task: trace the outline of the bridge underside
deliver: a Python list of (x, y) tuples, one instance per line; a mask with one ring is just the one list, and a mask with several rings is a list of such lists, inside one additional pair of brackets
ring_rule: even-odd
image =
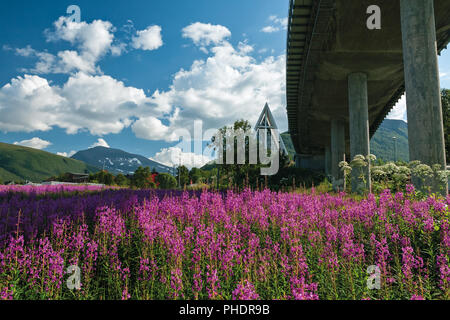
[[(298, 0), (292, 1), (289, 21), (287, 71), (287, 106), (290, 132), (298, 155), (310, 158), (324, 156), (331, 143), (331, 121), (338, 121), (343, 124), (345, 140), (345, 152), (350, 156), (349, 103), (349, 75), (355, 73), (364, 73), (367, 77), (368, 116), (370, 137), (374, 134), (383, 120), (405, 91), (405, 82), (402, 43), (400, 0)], [(450, 1), (446, 0), (441, 1), (435, 0), (434, 5), (437, 47), (439, 52), (445, 48), (450, 38)], [(366, 13), (368, 6), (377, 4), (381, 9), (381, 30), (368, 30), (366, 23), (370, 15)]]

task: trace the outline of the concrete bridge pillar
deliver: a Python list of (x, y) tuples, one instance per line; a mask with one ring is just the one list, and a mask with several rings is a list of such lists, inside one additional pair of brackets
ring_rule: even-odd
[[(410, 161), (417, 160), (428, 165), (439, 164), (445, 169), (446, 164), (440, 89), (436, 41), (436, 31), (433, 0), (401, 0), (401, 20), (404, 68), (408, 123)], [(434, 192), (448, 193), (447, 183), (439, 183), (435, 181), (432, 188)], [(413, 176), (414, 183), (420, 188), (419, 179)]]
[(331, 148), (330, 146), (326, 146), (325, 149), (325, 173), (327, 177), (331, 175)]
[(318, 171), (325, 171), (325, 155), (323, 154), (319, 155), (305, 154), (297, 154), (298, 167), (300, 168)]
[[(363, 73), (353, 73), (348, 76), (349, 121), (350, 123), (350, 147), (351, 159), (347, 162), (349, 162), (357, 155), (361, 155), (366, 156), (370, 154), (369, 133), (368, 106), (367, 79), (367, 75)], [(357, 168), (352, 169), (352, 192), (356, 192), (361, 193), (365, 190), (369, 190), (370, 186), (370, 170), (369, 165), (365, 167)]]
[(345, 148), (345, 126), (343, 122), (338, 120), (332, 120), (331, 123), (331, 172), (333, 188), (337, 191), (338, 189), (343, 190), (343, 174), (339, 167), (339, 163), (344, 160)]

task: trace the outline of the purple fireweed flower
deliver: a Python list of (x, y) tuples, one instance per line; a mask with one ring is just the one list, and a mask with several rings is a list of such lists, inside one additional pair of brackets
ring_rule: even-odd
[(305, 279), (303, 278), (291, 278), (291, 287), (293, 298), (296, 300), (319, 300), (319, 297), (317, 293), (318, 287), (317, 283), (312, 283), (310, 284), (306, 283)]
[(215, 299), (219, 296), (219, 292), (217, 291), (221, 288), (220, 287), (219, 279), (217, 270), (207, 265), (207, 282), (208, 284), (207, 291), (210, 299)]
[[(390, 294), (410, 297), (414, 292), (426, 297), (447, 297), (449, 282), (450, 229), (445, 205), (450, 204), (450, 196), (446, 200), (430, 197), (423, 201), (414, 199), (408, 192), (394, 195), (387, 190), (379, 196), (369, 195), (367, 199), (357, 200), (345, 195), (285, 193), (266, 190), (257, 193), (247, 189), (242, 192), (187, 192), (151, 190), (102, 190), (52, 189), (54, 195), (31, 190), (27, 195), (14, 193), (0, 194), (0, 294), (9, 298), (15, 282), (14, 296), (21, 299), (30, 293), (43, 298), (68, 298), (68, 292), (64, 288), (64, 268), (73, 263), (81, 267), (83, 289), (78, 293), (84, 298), (92, 298), (98, 291), (97, 274), (113, 285), (102, 298), (116, 297), (130, 299), (130, 294), (151, 299), (162, 297), (158, 289), (163, 287), (171, 298), (204, 298), (219, 299), (232, 296), (236, 298), (255, 297), (259, 289), (270, 285), (276, 298), (314, 299), (329, 289), (330, 275), (340, 297), (348, 298), (340, 287), (347, 287), (352, 275), (364, 274), (366, 264), (376, 264), (382, 271), (384, 281), (389, 284)], [(430, 259), (429, 249), (438, 257)], [(400, 262), (400, 274), (395, 272)]]
[(184, 298), (184, 294), (182, 293), (183, 287), (182, 278), (183, 274), (181, 270), (177, 268), (171, 271), (171, 277), (170, 286), (172, 290), (172, 298), (176, 299), (179, 297)]
[(407, 184), (406, 187), (406, 193), (409, 197), (410, 196), (415, 194), (415, 187), (411, 184)]
[(414, 249), (411, 247), (405, 247), (403, 248), (402, 249), (402, 263), (403, 261), (402, 270), (403, 274), (406, 279), (410, 279), (412, 278), (414, 269), (416, 269), (420, 271), (423, 266), (423, 259), (420, 257), (415, 257), (414, 254)]
[(441, 289), (445, 292), (449, 290), (450, 288), (450, 262), (447, 256), (441, 254), (437, 256), (437, 263), (439, 270), (439, 277), (440, 279), (439, 284)]
[(238, 285), (236, 289), (232, 292), (232, 299), (235, 300), (257, 300), (260, 298), (253, 284), (248, 281), (249, 280), (245, 280), (243, 284), (242, 283)]

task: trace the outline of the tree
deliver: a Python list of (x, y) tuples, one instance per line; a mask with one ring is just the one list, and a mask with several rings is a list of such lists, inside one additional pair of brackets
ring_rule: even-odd
[(90, 174), (89, 180), (92, 182), (97, 182), (101, 184), (108, 185), (112, 185), (114, 182), (114, 175), (105, 170), (103, 170), (91, 175)]
[[(235, 121), (234, 125), (229, 127), (226, 126), (218, 130), (218, 134), (222, 139), (222, 150), (216, 150), (218, 152), (222, 152), (223, 158), (223, 164), (218, 165), (219, 174), (219, 178), (224, 175), (232, 179), (234, 183), (241, 185), (247, 174), (251, 166), (249, 163), (249, 142), (247, 138), (245, 141), (245, 164), (238, 165), (237, 162), (238, 155), (237, 152), (237, 137), (234, 138), (234, 143), (226, 141), (232, 138), (230, 136), (240, 131), (247, 132), (252, 128), (248, 120), (239, 120)], [(233, 164), (227, 164), (227, 147), (231, 146), (234, 150), (234, 155)], [(211, 141), (213, 145), (216, 145), (216, 149), (218, 142), (214, 136)]]
[(119, 185), (117, 186), (122, 186), (122, 187), (130, 185), (129, 184), (129, 180), (122, 174), (120, 174), (115, 177), (115, 184)]
[(189, 172), (188, 168), (184, 166), (180, 166), (177, 171), (178, 173), (177, 177), (175, 178), (180, 182), (180, 186), (179, 187), (189, 184)]
[(159, 188), (167, 190), (174, 189), (176, 188), (177, 184), (177, 180), (171, 175), (167, 173), (160, 173), (160, 174), (156, 176), (156, 182), (159, 183)]
[[(217, 135), (222, 137), (223, 164), (217, 166), (219, 171), (219, 178), (221, 182), (225, 181), (228, 186), (237, 185), (242, 187), (246, 183), (255, 185), (261, 183), (261, 180), (260, 170), (262, 166), (260, 162), (258, 138), (253, 137), (253, 135), (249, 135), (245, 140), (245, 164), (237, 164), (238, 153), (237, 150), (237, 137), (234, 138), (234, 144), (230, 143), (227, 147), (227, 139), (231, 139), (232, 136), (240, 131), (247, 132), (252, 128), (248, 120), (237, 120), (233, 126), (220, 128)], [(280, 179), (282, 169), (289, 166), (289, 157), (280, 153), (280, 170), (277, 175), (263, 178), (265, 183), (266, 179), (269, 186), (272, 181), (276, 184)], [(257, 145), (256, 149), (258, 162), (257, 164), (250, 164), (250, 144), (251, 142)], [(227, 160), (226, 153), (228, 147), (234, 148), (234, 158), (233, 164), (226, 164)], [(218, 144), (214, 136), (211, 141), (213, 145), (217, 148)], [(269, 155), (271, 150), (268, 150)]]
[(194, 167), (195, 168), (192, 168), (189, 174), (190, 180), (195, 184), (203, 181), (202, 177), (203, 178), (202, 170)]
[(135, 172), (131, 179), (131, 186), (136, 188), (143, 189), (153, 189), (157, 187), (157, 185), (155, 182), (155, 175), (151, 173), (150, 169), (149, 167), (143, 168), (141, 165)]
[(441, 93), (442, 105), (443, 118), (444, 134), (445, 141), (446, 155), (447, 162), (449, 162), (450, 160), (450, 90), (446, 89), (443, 89)]

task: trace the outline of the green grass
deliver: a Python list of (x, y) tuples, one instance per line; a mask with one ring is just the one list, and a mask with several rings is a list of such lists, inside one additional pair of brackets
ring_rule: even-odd
[(80, 173), (90, 173), (98, 171), (98, 169), (83, 162), (76, 160), (67, 158), (43, 151), (25, 147), (0, 143), (0, 180), (4, 182), (9, 181), (15, 181), (15, 182), (28, 180), (34, 182), (40, 182), (51, 177), (67, 172)]

